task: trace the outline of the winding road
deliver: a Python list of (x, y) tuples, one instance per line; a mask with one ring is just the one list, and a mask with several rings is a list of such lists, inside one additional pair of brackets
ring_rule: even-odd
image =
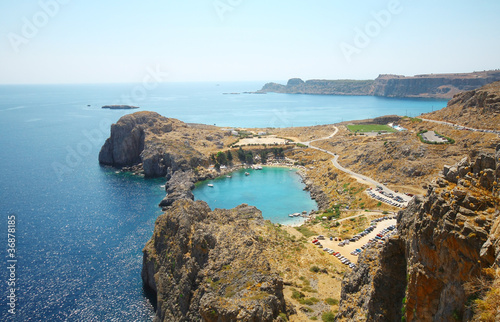
[(333, 156), (332, 163), (337, 169), (344, 172), (348, 174), (357, 180), (361, 183), (371, 186), (377, 186), (382, 187), (382, 190), (387, 193), (391, 193), (395, 196), (399, 196), (405, 201), (404, 204), (406, 207), (407, 203), (413, 198), (401, 193), (397, 193), (387, 187), (383, 184), (373, 179), (363, 175), (350, 170), (341, 166), (338, 162), (339, 155), (329, 151), (312, 145), (313, 142), (315, 142), (329, 139), (334, 137), (339, 131), (337, 127), (333, 125), (334, 131), (330, 136), (316, 139), (309, 141), (301, 143), (309, 147), (331, 155)]

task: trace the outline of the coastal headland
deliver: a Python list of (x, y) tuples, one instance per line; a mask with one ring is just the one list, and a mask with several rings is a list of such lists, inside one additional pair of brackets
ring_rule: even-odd
[(286, 85), (275, 83), (267, 83), (257, 93), (266, 93), (270, 92), (296, 94), (344, 95), (369, 95), (387, 97), (432, 98), (451, 98), (456, 94), (463, 91), (468, 91), (476, 89), (493, 82), (500, 80), (500, 70), (466, 73), (434, 74), (426, 74), (411, 76), (384, 74), (380, 75), (374, 80), (331, 80), (315, 79), (304, 81), (299, 78), (293, 78), (288, 81)]
[[(367, 320), (426, 320), (437, 317), (441, 320), (450, 320), (456, 317), (471, 319), (479, 314), (490, 314), (485, 303), (494, 301), (500, 280), (497, 268), (500, 263), (500, 251), (498, 179), (500, 172), (500, 121), (500, 82), (457, 94), (444, 109), (416, 118), (392, 116), (327, 125), (278, 129), (233, 129), (197, 124), (189, 124), (151, 112), (140, 112), (124, 116), (111, 129), (111, 135), (102, 148), (99, 157), (99, 163), (149, 177), (166, 177), (166, 196), (160, 205), (164, 212), (157, 220), (152, 238), (145, 247), (142, 276), (144, 283), (157, 296), (156, 321), (184, 321), (198, 319), (209, 321), (241, 320), (246, 321), (303, 321), (311, 319)], [(319, 212), (301, 227), (287, 227), (264, 220), (256, 208), (245, 204), (229, 210), (211, 210), (204, 201), (193, 201), (194, 182), (219, 176), (255, 163), (271, 163), (298, 166), (307, 187), (318, 203)], [(259, 140), (237, 147), (239, 141), (269, 136), (286, 140), (274, 145), (258, 145)], [(433, 131), (438, 135), (449, 139), (440, 144), (422, 140), (418, 133)], [(395, 194), (403, 194), (411, 199), (408, 203), (399, 202)], [(341, 242), (347, 239), (352, 254), (346, 254)], [(379, 125), (399, 129), (395, 131), (376, 130)], [(329, 240), (330, 253), (321, 243), (322, 237)], [(397, 218), (395, 226), (378, 223)], [(377, 235), (368, 241), (362, 238), (372, 233)], [(362, 125), (366, 125), (362, 131), (350, 125)], [(471, 112), (482, 121), (474, 123)], [(341, 257), (349, 258), (350, 267)], [(319, 238), (317, 245), (310, 242)]]

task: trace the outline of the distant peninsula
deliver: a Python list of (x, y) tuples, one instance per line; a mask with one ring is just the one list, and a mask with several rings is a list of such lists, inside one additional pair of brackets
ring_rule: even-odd
[(137, 109), (140, 107), (128, 105), (106, 105), (101, 107), (104, 109)]
[(436, 98), (449, 99), (459, 92), (474, 90), (487, 84), (500, 80), (500, 69), (494, 70), (468, 73), (438, 74), (427, 74), (411, 76), (407, 76), (386, 74), (379, 75), (375, 80), (351, 80), (347, 79), (335, 80), (325, 80), (315, 79), (304, 81), (299, 78), (293, 78), (288, 81), (286, 85), (275, 83), (266, 83), (261, 90), (254, 93), (264, 93), (273, 92), (278, 93), (301, 94), (338, 95), (359, 95), (389, 97), (426, 98)]

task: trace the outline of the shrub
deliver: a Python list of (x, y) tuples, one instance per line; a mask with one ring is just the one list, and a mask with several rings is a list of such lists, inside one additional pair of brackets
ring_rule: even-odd
[(322, 321), (327, 322), (334, 322), (335, 320), (335, 315), (334, 313), (330, 311), (331, 312), (326, 312), (322, 314)]
[(295, 290), (292, 293), (292, 298), (295, 299), (301, 299), (305, 297), (305, 294), (299, 291)]
[(325, 303), (329, 305), (338, 305), (339, 301), (336, 299), (331, 298), (327, 298), (326, 300), (325, 298)]
[(314, 267), (313, 265), (310, 269), (311, 272), (317, 273), (321, 270), (320, 269), (319, 267), (314, 265)]

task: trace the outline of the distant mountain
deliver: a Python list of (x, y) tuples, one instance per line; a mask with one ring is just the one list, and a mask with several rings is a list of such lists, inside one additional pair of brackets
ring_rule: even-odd
[(367, 95), (389, 97), (411, 97), (434, 98), (451, 98), (456, 94), (463, 91), (468, 91), (476, 89), (490, 83), (500, 80), (500, 70), (493, 70), (480, 72), (447, 74), (428, 74), (411, 76), (393, 75), (386, 74), (380, 75), (374, 80), (316, 80), (316, 79), (304, 81), (299, 78), (291, 78), (286, 85), (274, 83), (267, 83), (257, 93), (275, 92), (280, 93), (303, 94), (342, 95)]

